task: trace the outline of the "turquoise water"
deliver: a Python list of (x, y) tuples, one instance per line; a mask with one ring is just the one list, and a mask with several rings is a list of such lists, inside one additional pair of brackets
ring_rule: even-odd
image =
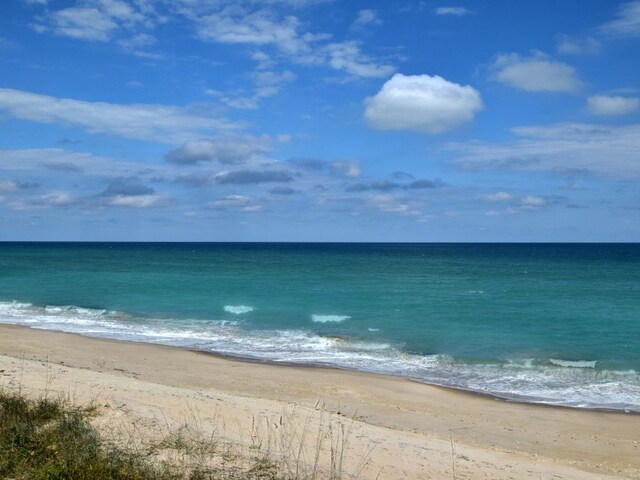
[(179, 345), (267, 361), (318, 364), (391, 374), (517, 400), (581, 407), (640, 410), (640, 244), (216, 244), (0, 243), (0, 322), (81, 333), (87, 335)]

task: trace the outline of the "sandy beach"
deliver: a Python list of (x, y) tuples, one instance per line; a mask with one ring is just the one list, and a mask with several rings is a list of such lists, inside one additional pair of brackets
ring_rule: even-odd
[(234, 360), (179, 348), (84, 337), (77, 335), (5, 325), (0, 326), (0, 389), (21, 390), (29, 395), (62, 394), (79, 404), (93, 402), (100, 407), (99, 421), (104, 428), (127, 429), (132, 437), (153, 438), (194, 420), (200, 433), (220, 435), (231, 445), (249, 448), (260, 438), (260, 446), (274, 456), (296, 456), (297, 463), (313, 463), (313, 450), (320, 444), (325, 454), (332, 445), (344, 447), (344, 476), (355, 473), (364, 478), (565, 479), (640, 478), (640, 415), (518, 404), (427, 385), (400, 378), (323, 368), (274, 365)]

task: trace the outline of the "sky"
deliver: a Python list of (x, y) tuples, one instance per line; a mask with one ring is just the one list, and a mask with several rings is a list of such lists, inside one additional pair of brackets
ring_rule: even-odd
[(0, 240), (62, 241), (227, 241), (504, 242), (639, 242), (640, 234), (640, 1), (548, 0), (425, 1), (289, 0), (7, 0), (0, 3)]

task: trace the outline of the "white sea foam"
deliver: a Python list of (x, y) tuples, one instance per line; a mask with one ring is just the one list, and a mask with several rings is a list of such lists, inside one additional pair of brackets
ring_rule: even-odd
[(241, 305), (235, 306), (231, 305), (228, 305), (224, 306), (224, 311), (237, 315), (243, 314), (251, 312), (255, 310), (255, 308), (251, 306)]
[(320, 323), (326, 323), (333, 322), (337, 323), (342, 322), (351, 318), (350, 316), (346, 315), (332, 315), (312, 314), (311, 317), (313, 322)]
[[(338, 338), (320, 335), (304, 329), (278, 330), (250, 330), (243, 322), (220, 319), (166, 319), (143, 318), (126, 313), (68, 306), (40, 307), (18, 302), (0, 302), (0, 322), (27, 325), (31, 327), (81, 333), (86, 335), (167, 344), (277, 362), (326, 365), (403, 376), (430, 383), (495, 395), (513, 400), (579, 407), (607, 408), (640, 412), (640, 375), (635, 370), (597, 370), (595, 361), (575, 361), (541, 358), (531, 358), (482, 364), (471, 364), (446, 355), (421, 355), (403, 352), (400, 346), (384, 342), (369, 342), (363, 339)], [(318, 315), (315, 319), (330, 317), (343, 322), (348, 316)]]
[(380, 330), (379, 328), (368, 328), (368, 331), (371, 332), (376, 332)]
[(574, 361), (550, 358), (549, 361), (552, 364), (557, 366), (573, 368), (595, 368), (598, 361)]

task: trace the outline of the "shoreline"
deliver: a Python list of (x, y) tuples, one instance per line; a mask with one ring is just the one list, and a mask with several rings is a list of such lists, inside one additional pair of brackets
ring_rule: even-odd
[[(362, 432), (362, 439), (376, 439), (389, 450), (389, 454), (376, 454), (375, 465), (390, 472), (379, 478), (393, 478), (398, 468), (403, 468), (409, 478), (421, 478), (411, 466), (398, 464), (398, 456), (407, 455), (411, 458), (438, 454), (430, 478), (440, 478), (436, 472), (450, 467), (453, 443), (468, 458), (470, 478), (504, 478), (496, 469), (514, 468), (510, 472), (518, 478), (540, 478), (551, 472), (561, 472), (565, 478), (640, 478), (640, 416), (599, 410), (507, 401), (472, 392), (427, 384), (407, 378), (323, 366), (293, 365), (242, 359), (180, 347), (86, 336), (13, 325), (0, 325), (0, 387), (21, 386), (33, 392), (46, 388), (71, 391), (80, 399), (102, 394), (125, 399), (127, 407), (150, 416), (150, 421), (157, 420), (159, 408), (164, 418), (177, 419), (185, 403), (198, 401), (204, 411), (214, 408), (242, 409), (249, 418), (260, 418), (290, 408), (316, 413), (319, 404), (333, 418), (351, 418)], [(158, 389), (171, 390), (171, 394), (159, 393), (146, 403), (142, 398)], [(235, 413), (222, 414), (227, 421), (238, 418)], [(422, 452), (419, 445), (428, 445), (430, 453)], [(49, 374), (56, 378), (47, 386)], [(534, 473), (521, 476), (523, 469)], [(202, 400), (201, 395), (217, 400)]]
[(81, 332), (71, 332), (63, 330), (40, 328), (17, 324), (0, 323), (0, 327), (4, 325), (30, 329), (78, 336), (86, 338), (99, 339), (109, 341), (148, 345), (156, 345), (187, 350), (199, 354), (210, 355), (217, 358), (233, 361), (287, 367), (334, 370), (359, 374), (366, 374), (399, 379), (414, 382), (436, 388), (440, 388), (464, 394), (512, 403), (538, 406), (542, 407), (581, 410), (599, 412), (617, 413), (629, 415), (640, 415), (640, 407), (632, 408), (612, 408), (604, 406), (584, 406), (570, 405), (541, 400), (537, 401), (532, 400), (525, 396), (519, 399), (517, 395), (511, 396), (498, 394), (449, 385), (435, 383), (415, 377), (405, 375), (365, 370), (327, 363), (298, 363), (294, 361), (281, 361), (230, 353), (225, 353), (195, 348), (191, 346), (182, 346), (159, 342), (148, 342), (141, 340), (129, 340), (97, 335), (88, 335)]
[(413, 382), (433, 388), (438, 388), (464, 395), (484, 398), (509, 403), (529, 405), (545, 408), (552, 408), (610, 413), (626, 415), (640, 415), (640, 408), (633, 410), (618, 409), (602, 407), (577, 406), (531, 401), (479, 391), (429, 382), (415, 378), (396, 374), (369, 371), (335, 365), (318, 363), (298, 363), (290, 361), (279, 361), (217, 352), (213, 351), (196, 349), (191, 347), (183, 347), (159, 343), (113, 339), (104, 337), (84, 335), (76, 332), (66, 332), (58, 330), (45, 330), (54, 332), (71, 334), (89, 338), (100, 338), (117, 342), (121, 341), (136, 344), (142, 344), (161, 345), (179, 349), (183, 348), (194, 353), (207, 355), (224, 360), (295, 368), (323, 369), (393, 378), (406, 381)]

